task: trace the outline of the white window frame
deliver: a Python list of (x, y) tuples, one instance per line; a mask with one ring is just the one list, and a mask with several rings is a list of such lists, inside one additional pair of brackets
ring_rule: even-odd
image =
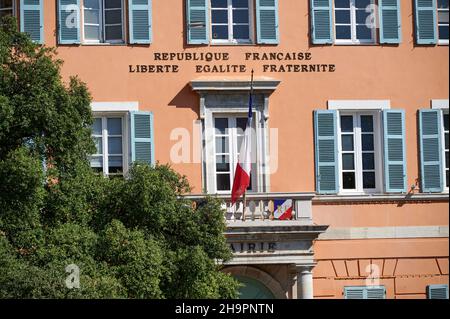
[[(91, 157), (99, 156), (103, 156), (103, 176), (124, 176), (128, 173), (130, 160), (130, 151), (129, 119), (129, 113), (117, 112), (94, 112), (93, 117), (102, 119), (102, 148), (103, 154), (92, 154)], [(122, 174), (114, 173), (109, 173), (108, 150), (108, 140), (107, 119), (110, 118), (122, 118), (122, 159), (123, 170)]]
[[(383, 181), (383, 155), (382, 134), (381, 111), (373, 110), (362, 110), (358, 111), (350, 110), (339, 110), (337, 116), (337, 130), (338, 150), (339, 188), (339, 195), (355, 195), (378, 194), (384, 192)], [(364, 189), (363, 186), (362, 161), (361, 132), (360, 117), (366, 115), (373, 116), (374, 122), (374, 133), (375, 175), (376, 188), (372, 189)], [(348, 115), (353, 116), (354, 124), (354, 131), (355, 137), (354, 141), (355, 167), (355, 184), (356, 188), (354, 190), (344, 189), (342, 175), (343, 171), (342, 154), (342, 142), (341, 138), (342, 134), (341, 128), (340, 117)]]
[(445, 132), (444, 119), (444, 115), (448, 115), (449, 113), (449, 109), (447, 108), (448, 109), (443, 109), (441, 110), (442, 114), (441, 119), (441, 129), (442, 127), (441, 133), (441, 137), (442, 143), (441, 147), (442, 159), (443, 159), (442, 164), (443, 162), (442, 168), (442, 172), (444, 188), (444, 192), (449, 193), (450, 189), (448, 185), (446, 185), (446, 170), (447, 172), (446, 163), (446, 159), (445, 152), (446, 154), (445, 141)]
[(12, 0), (12, 7), (4, 8), (0, 8), (0, 11), (3, 11), (12, 10), (12, 16), (15, 17), (16, 13), (16, 0)]
[[(238, 155), (239, 151), (237, 143), (237, 131), (236, 118), (247, 118), (248, 113), (218, 113), (213, 113), (213, 128), (214, 132), (213, 135), (212, 148), (214, 156), (213, 162), (214, 166), (213, 176), (214, 174), (214, 193), (219, 194), (231, 194), (236, 166), (238, 162)], [(219, 191), (217, 188), (217, 156), (219, 156), (223, 153), (217, 153), (216, 146), (217, 131), (215, 129), (215, 118), (228, 118), (229, 124), (228, 132), (229, 144), (230, 170), (230, 190), (226, 191)], [(256, 192), (258, 188), (257, 183), (258, 169), (256, 163), (252, 163), (251, 180), (252, 189), (247, 192)], [(256, 135), (254, 140), (256, 144), (252, 147), (258, 152), (258, 136), (256, 128), (252, 133)], [(255, 129), (255, 111), (252, 124)], [(256, 153), (252, 158), (256, 160), (258, 155)]]
[[(437, 25), (438, 31), (437, 29), (438, 35), (438, 44), (441, 45), (449, 45), (449, 40), (440, 39), (439, 28), (440, 25), (449, 25), (449, 23), (439, 23), (439, 12), (445, 11), (449, 12), (449, 8), (445, 9), (440, 9), (438, 6), (437, 11)], [(437, 6), (438, 4), (438, 0), (436, 0), (437, 2)]]
[(106, 34), (106, 23), (105, 14), (106, 10), (112, 10), (110, 9), (106, 9), (104, 3), (105, 0), (97, 0), (99, 4), (100, 11), (99, 18), (99, 27), (101, 31), (101, 39), (99, 40), (86, 39), (85, 34), (85, 9), (84, 0), (82, 2), (82, 22), (81, 24), (83, 40), (82, 43), (85, 44), (99, 44), (103, 45), (114, 44), (125, 44), (125, 26), (126, 22), (125, 17), (124, 0), (121, 0), (122, 24), (122, 40), (105, 40)]
[(234, 39), (233, 32), (233, 25), (236, 25), (233, 22), (233, 11), (232, 0), (228, 0), (228, 5), (226, 9), (224, 7), (223, 10), (228, 10), (228, 40), (220, 39), (213, 39), (213, 33), (212, 28), (213, 24), (216, 25), (226, 25), (224, 24), (218, 24), (212, 22), (212, 12), (213, 8), (210, 2), (210, 8), (209, 12), (210, 18), (210, 24), (211, 44), (216, 45), (226, 45), (235, 44), (233, 45), (242, 44), (254, 44), (254, 20), (255, 18), (254, 0), (248, 0), (249, 22), (249, 40)]
[[(333, 0), (333, 17), (334, 39), (334, 43), (338, 45), (372, 45), (377, 44), (377, 33), (376, 28), (372, 28), (372, 40), (361, 40), (356, 38), (357, 34), (356, 25), (357, 27), (356, 18), (356, 11), (355, 0), (350, 0), (350, 15), (351, 39), (336, 39), (336, 26), (343, 25), (348, 25), (344, 24), (336, 23), (336, 11), (340, 11), (340, 8), (336, 8), (335, 4), (335, 0)], [(374, 9), (376, 4), (375, 0), (370, 0), (371, 2), (370, 6)], [(375, 16), (375, 19), (378, 19), (378, 15), (377, 12), (374, 12)]]

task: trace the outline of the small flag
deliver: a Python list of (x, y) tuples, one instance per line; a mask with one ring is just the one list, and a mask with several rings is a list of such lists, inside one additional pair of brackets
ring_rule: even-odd
[(288, 220), (292, 219), (293, 207), (293, 200), (290, 199), (286, 200), (282, 199), (284, 200), (275, 200), (274, 203), (275, 212), (274, 213), (274, 217), (275, 219), (284, 220)]

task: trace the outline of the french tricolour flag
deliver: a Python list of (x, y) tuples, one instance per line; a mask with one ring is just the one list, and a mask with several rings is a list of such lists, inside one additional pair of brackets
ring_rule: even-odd
[(243, 195), (250, 184), (251, 169), (252, 163), (251, 151), (252, 147), (252, 120), (253, 116), (252, 107), (253, 74), (252, 75), (251, 90), (249, 100), (249, 106), (248, 119), (245, 132), (244, 139), (242, 143), (239, 156), (234, 178), (231, 200), (232, 204), (235, 204), (238, 199)]

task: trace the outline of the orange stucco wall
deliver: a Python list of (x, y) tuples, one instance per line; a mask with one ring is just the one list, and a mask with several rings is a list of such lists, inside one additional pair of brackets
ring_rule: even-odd
[[(280, 44), (275, 46), (246, 45), (242, 46), (186, 46), (184, 0), (153, 1), (153, 42), (150, 46), (104, 45), (58, 46), (59, 57), (65, 61), (62, 71), (65, 79), (72, 75), (77, 75), (88, 84), (94, 100), (100, 102), (138, 101), (141, 110), (148, 110), (154, 113), (156, 161), (170, 163), (170, 151), (175, 142), (170, 140), (170, 133), (175, 128), (185, 128), (192, 134), (193, 122), (199, 119), (199, 96), (190, 89), (189, 82), (200, 77), (239, 78), (247, 79), (253, 67), (256, 77), (267, 76), (282, 82), (270, 98), (269, 127), (279, 129), (278, 171), (271, 175), (271, 192), (311, 192), (315, 191), (313, 110), (327, 108), (327, 101), (343, 99), (354, 100), (382, 99), (391, 101), (392, 107), (406, 109), (407, 165), (408, 185), (417, 184), (419, 173), (417, 129), (417, 109), (429, 108), (431, 99), (449, 99), (449, 46), (415, 46), (414, 40), (413, 0), (401, 1), (402, 39), (401, 45), (347, 46), (311, 46), (309, 35), (309, 0), (279, 0), (279, 18)], [(434, 283), (448, 283), (448, 238), (422, 239), (339, 240), (317, 241), (314, 246), (318, 265), (314, 271), (315, 296), (322, 298), (342, 298), (342, 286), (363, 284), (365, 275), (360, 271), (367, 261), (381, 263), (382, 279), (390, 298), (425, 297), (424, 286)], [(423, 203), (313, 204), (313, 222), (334, 227), (439, 226), (449, 224), (448, 201)], [(248, 73), (200, 74), (195, 72), (196, 61), (155, 62), (152, 54), (160, 52), (227, 52), (230, 57), (230, 61), (199, 64), (246, 64)], [(325, 73), (263, 73), (262, 64), (283, 64), (304, 63), (334, 64), (337, 71)], [(306, 62), (245, 61), (245, 53), (261, 53), (266, 52), (310, 52), (313, 60)], [(45, 0), (45, 44), (56, 46), (56, 1)], [(172, 164), (175, 169), (188, 177), (195, 193), (202, 193), (202, 164)], [(129, 73), (129, 64), (177, 64), (181, 70), (177, 73), (156, 74), (144, 73)]]

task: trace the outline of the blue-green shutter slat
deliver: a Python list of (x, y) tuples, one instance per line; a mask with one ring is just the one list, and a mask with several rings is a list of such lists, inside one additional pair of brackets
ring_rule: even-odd
[(319, 110), (314, 112), (315, 138), (315, 159), (316, 163), (315, 167), (316, 173), (316, 191), (320, 194), (336, 194), (338, 191), (338, 171), (337, 148), (337, 112), (333, 110)]
[(427, 287), (427, 298), (430, 299), (449, 299), (449, 294), (448, 285), (430, 285), (428, 286)]
[(311, 8), (311, 35), (313, 44), (329, 44), (333, 43), (333, 19), (332, 4), (331, 0), (311, 0), (310, 4)]
[(153, 118), (153, 114), (150, 112), (131, 112), (131, 138), (132, 160), (133, 162), (137, 162), (146, 163), (150, 165), (154, 165), (154, 141)]
[(401, 19), (400, 4), (400, 0), (380, 0), (379, 3), (380, 29), (380, 43), (386, 43), (397, 44), (401, 42)]
[(58, 3), (58, 39), (60, 44), (80, 44), (80, 0), (59, 0)]
[(417, 44), (437, 44), (437, 11), (436, 0), (415, 0), (415, 18), (416, 40)]
[(442, 192), (444, 187), (443, 182), (444, 180), (442, 174), (443, 161), (441, 151), (442, 145), (441, 130), (442, 114), (440, 110), (419, 110), (420, 142), (421, 175), (421, 186), (422, 192)]
[(208, 10), (209, 6), (209, 0), (186, 0), (187, 5), (186, 12), (187, 16), (186, 20), (187, 22), (187, 38), (188, 44), (209, 44), (209, 14)]
[(278, 6), (278, 0), (257, 0), (256, 3), (257, 25), (257, 40), (258, 44), (279, 44), (279, 29)]
[(383, 110), (384, 136), (384, 147), (385, 189), (387, 193), (406, 193), (407, 189), (406, 164), (405, 120), (405, 114), (403, 110)]
[(152, 40), (152, 0), (129, 0), (129, 11), (128, 9), (129, 16), (130, 44), (150, 44)]
[(31, 39), (36, 42), (42, 44), (44, 41), (43, 13), (43, 0), (20, 0), (20, 26), (21, 32), (24, 32), (30, 35)]

